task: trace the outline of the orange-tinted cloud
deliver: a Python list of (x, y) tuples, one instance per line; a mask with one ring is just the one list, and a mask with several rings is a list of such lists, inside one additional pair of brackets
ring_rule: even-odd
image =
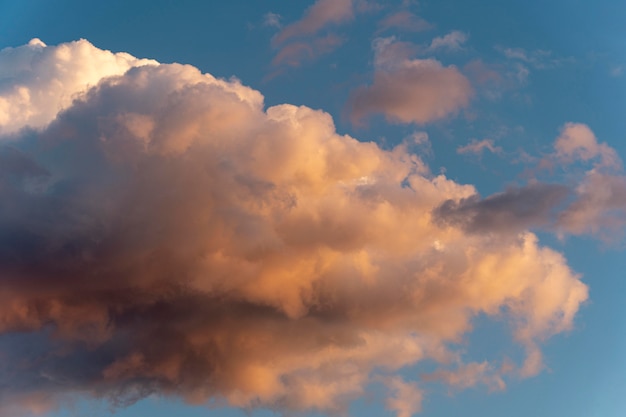
[(29, 407), (47, 408), (51, 401), (77, 395), (105, 397), (122, 406), (150, 394), (175, 395), (195, 404), (217, 399), (235, 406), (340, 412), (372, 384), (384, 380), (390, 392), (387, 406), (403, 417), (419, 411), (421, 395), (419, 376), (407, 381), (397, 379), (397, 371), (426, 359), (446, 365), (459, 359), (454, 345), (472, 331), (472, 321), (478, 314), (507, 320), (515, 340), (529, 353), (520, 371), (541, 369), (540, 342), (571, 327), (579, 306), (587, 297), (587, 289), (560, 254), (541, 245), (531, 232), (472, 234), (461, 225), (437, 223), (432, 212), (447, 201), (461, 201), (477, 193), (474, 188), (431, 173), (405, 143), (389, 151), (336, 132), (332, 118), (324, 112), (286, 104), (265, 109), (262, 94), (237, 82), (217, 79), (190, 66), (173, 64), (133, 67), (126, 74), (103, 79), (42, 129), (23, 138), (16, 134), (1, 154), (8, 167), (0, 172), (0, 346), (2, 353), (0, 416), (10, 416), (28, 398)]

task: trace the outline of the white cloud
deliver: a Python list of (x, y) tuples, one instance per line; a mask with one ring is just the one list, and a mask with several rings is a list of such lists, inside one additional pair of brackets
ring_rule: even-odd
[(434, 51), (438, 50), (445, 49), (452, 51), (456, 51), (461, 50), (463, 45), (468, 39), (468, 35), (460, 31), (453, 31), (443, 36), (434, 38), (431, 43), (428, 49), (430, 51)]
[(127, 53), (114, 53), (96, 48), (85, 39), (56, 46), (46, 46), (40, 39), (33, 39), (29, 44), (16, 48), (6, 48), (0, 51), (0, 135), (13, 133), (25, 126), (41, 128), (54, 119), (58, 112), (68, 107), (77, 96), (106, 77), (122, 74), (132, 67), (147, 65), (157, 65), (156, 61), (137, 59)]

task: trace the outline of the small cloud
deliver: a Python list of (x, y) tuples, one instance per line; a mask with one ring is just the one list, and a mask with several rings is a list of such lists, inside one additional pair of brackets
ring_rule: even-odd
[(494, 154), (500, 154), (503, 152), (502, 148), (494, 145), (494, 140), (490, 139), (476, 140), (478, 139), (472, 139), (467, 145), (457, 148), (457, 154), (473, 154), (480, 155), (486, 150), (487, 150)]
[(281, 66), (298, 67), (305, 62), (314, 60), (320, 56), (327, 54), (333, 51), (343, 44), (344, 38), (331, 34), (327, 35), (327, 36), (316, 38), (311, 41), (301, 41), (290, 43), (283, 47), (277, 54), (272, 61), (272, 66)]
[(453, 31), (441, 37), (437, 37), (432, 40), (431, 44), (428, 49), (430, 51), (434, 51), (442, 49), (446, 49), (450, 51), (458, 51), (462, 49), (462, 45), (468, 40), (468, 35), (460, 31)]
[(385, 383), (392, 394), (386, 401), (386, 405), (389, 410), (396, 412), (396, 417), (411, 417), (420, 412), (422, 408), (423, 392), (415, 383), (409, 383), (398, 377), (394, 378), (389, 378)]
[(475, 362), (459, 366), (457, 370), (441, 370), (428, 374), (422, 376), (425, 381), (433, 381), (437, 380), (442, 381), (450, 386), (461, 390), (476, 386), (478, 384), (483, 384), (487, 386), (490, 391), (501, 391), (505, 389), (506, 385), (499, 373), (487, 362), (478, 363)]
[[(320, 35), (321, 31), (332, 25), (337, 25), (352, 20), (355, 12), (353, 0), (318, 0), (308, 8), (301, 19), (286, 26), (272, 38), (272, 45), (278, 50), (272, 62), (273, 67), (280, 66), (297, 67), (308, 61), (313, 61), (318, 57), (334, 50), (344, 42), (343, 38), (335, 34)], [(270, 21), (280, 25), (280, 15), (267, 16)], [(282, 71), (278, 70), (274, 75)]]
[(269, 27), (280, 28), (281, 28), (281, 24), (280, 22), (282, 17), (278, 14), (270, 12), (269, 12), (264, 15), (263, 20), (263, 26)]
[(613, 77), (620, 77), (623, 75), (624, 71), (624, 66), (622, 65), (618, 65), (610, 68), (609, 74)]
[(288, 25), (273, 38), (273, 45), (280, 45), (294, 38), (314, 35), (325, 27), (331, 24), (339, 24), (353, 19), (354, 15), (353, 0), (318, 0), (307, 10), (301, 19)]
[(605, 143), (598, 143), (596, 136), (593, 132), (587, 125), (579, 123), (566, 123), (561, 132), (554, 145), (557, 160), (563, 163), (572, 163), (577, 161), (586, 162), (592, 160), (597, 160), (596, 167), (617, 168), (621, 167), (621, 161), (615, 150)]
[(442, 119), (456, 112), (467, 105), (472, 94), (472, 88), (466, 77), (454, 66), (444, 67), (439, 61), (432, 59), (410, 59), (406, 56), (407, 48), (398, 48), (392, 37), (376, 40), (374, 44), (376, 66), (373, 84), (358, 88), (352, 94), (348, 104), (353, 123), (358, 124), (369, 115), (378, 113), (383, 114), (388, 121), (396, 123), (406, 123), (423, 124)]
[(572, 62), (573, 58), (568, 58), (554, 57), (553, 52), (548, 50), (538, 49), (530, 51), (520, 48), (504, 48), (497, 45), (496, 50), (500, 51), (506, 58), (513, 61), (522, 62), (530, 66), (535, 69), (543, 70), (548, 69), (555, 68), (567, 62)]

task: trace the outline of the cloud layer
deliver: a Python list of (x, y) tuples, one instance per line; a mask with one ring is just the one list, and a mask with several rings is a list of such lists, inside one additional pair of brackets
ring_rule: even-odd
[[(471, 234), (464, 222), (441, 222), (432, 214), (443, 205), (471, 200), (477, 190), (432, 173), (404, 143), (389, 151), (336, 132), (332, 118), (324, 112), (286, 104), (265, 109), (262, 94), (235, 81), (220, 80), (185, 65), (152, 63), (101, 77), (97, 87), (78, 94), (74, 82), (61, 83), (57, 95), (77, 98), (54, 118), (47, 101), (28, 100), (32, 114), (48, 114), (47, 118), (12, 120), (9, 132), (31, 124), (41, 129), (2, 137), (0, 181), (0, 313), (0, 416), (15, 415), (16, 406), (41, 411), (71, 394), (105, 397), (122, 406), (152, 393), (179, 396), (190, 402), (225, 401), (234, 406), (340, 412), (372, 384), (383, 381), (389, 390), (388, 408), (406, 417), (420, 410), (421, 385), (434, 378), (462, 387), (487, 379), (501, 386), (499, 376), (489, 374), (498, 364), (465, 364), (455, 347), (472, 329), (472, 319), (481, 314), (509, 321), (512, 336), (528, 353), (517, 368), (517, 375), (531, 375), (542, 370), (540, 342), (571, 327), (578, 308), (587, 297), (587, 289), (560, 254), (539, 244), (535, 235), (521, 228), (518, 233)], [(444, 116), (466, 102), (470, 88), (455, 68), (424, 60), (404, 62), (381, 76), (363, 94), (375, 95), (384, 84), (407, 79), (417, 82), (407, 97), (385, 96), (388, 101), (416, 105), (412, 110), (398, 104), (388, 117), (417, 124)], [(18, 85), (31, 90), (64, 59), (54, 51), (65, 50), (74, 59), (64, 73), (67, 80), (104, 52), (82, 41), (53, 47), (30, 45), (50, 61), (30, 68), (31, 77)], [(417, 375), (407, 382), (395, 375), (401, 368), (428, 360), (439, 363), (440, 371), (423, 380)], [(126, 63), (145, 63), (123, 54)]]

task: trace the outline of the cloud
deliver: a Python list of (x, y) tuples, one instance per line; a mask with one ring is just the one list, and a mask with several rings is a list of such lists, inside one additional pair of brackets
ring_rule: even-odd
[(125, 53), (114, 53), (96, 48), (86, 40), (82, 40), (48, 47), (40, 39), (33, 39), (26, 45), (15, 48), (5, 48), (0, 51), (0, 134), (14, 133), (20, 128), (26, 126), (41, 128), (54, 119), (59, 111), (70, 106), (77, 94), (96, 84), (101, 78), (122, 74), (132, 67), (147, 65), (157, 65), (156, 61), (137, 59)]
[(545, 226), (553, 222), (558, 213), (557, 209), (570, 194), (569, 188), (563, 185), (555, 184), (534, 183), (520, 188), (510, 188), (503, 192), (494, 194), (482, 199), (477, 194), (458, 201), (448, 200), (434, 211), (434, 216), (439, 222), (458, 226), (471, 233), (518, 233), (526, 228)]
[[(289, 412), (308, 410), (340, 412), (383, 378), (389, 391), (388, 407), (405, 417), (419, 411), (422, 380), (398, 380), (398, 371), (427, 359), (445, 366), (460, 355), (455, 346), (471, 332), (473, 318), (484, 315), (508, 322), (513, 338), (525, 348), (537, 370), (541, 366), (539, 343), (570, 328), (580, 305), (587, 297), (587, 288), (558, 252), (539, 244), (535, 235), (523, 229), (519, 234), (471, 234), (460, 224), (437, 224), (431, 212), (449, 200), (462, 201), (476, 194), (475, 188), (429, 173), (420, 159), (403, 144), (389, 151), (336, 132), (332, 118), (324, 112), (286, 104), (265, 108), (262, 94), (235, 81), (219, 80), (188, 65), (154, 65), (130, 68), (125, 74), (104, 78), (39, 130), (14, 134), (1, 154), (0, 200), (0, 416), (12, 416), (24, 405), (37, 412), (73, 396), (105, 398), (122, 407), (150, 394), (176, 396), (194, 404), (214, 400), (245, 408), (264, 407)], [(78, 71), (92, 55), (77, 55), (71, 68)], [(34, 114), (47, 102), (30, 101)]]
[(577, 163), (593, 163), (592, 169), (588, 170), (575, 188), (576, 198), (569, 207), (559, 215), (558, 226), (563, 233), (580, 234), (594, 234), (609, 240), (622, 236), (626, 220), (626, 177), (623, 173), (622, 163), (616, 151), (605, 143), (599, 143), (594, 133), (587, 125), (579, 123), (566, 123), (554, 144), (555, 153), (552, 157), (557, 165), (571, 165)]
[(282, 25), (281, 25), (280, 21), (282, 17), (278, 14), (270, 12), (267, 12), (263, 17), (263, 25), (267, 27), (281, 28)]
[(623, 174), (619, 175), (608, 174), (592, 170), (586, 174), (584, 179), (575, 189), (576, 199), (570, 206), (559, 215), (558, 226), (563, 232), (577, 235), (584, 234), (593, 234), (609, 240), (622, 237), (626, 220), (626, 178)]
[(485, 149), (495, 154), (501, 154), (503, 150), (500, 146), (495, 146), (493, 139), (484, 139), (479, 141), (474, 138), (471, 142), (466, 145), (457, 148), (457, 154), (482, 154)]
[(425, 381), (442, 381), (452, 387), (459, 389), (464, 389), (473, 387), (480, 383), (486, 385), (491, 391), (500, 391), (506, 388), (505, 383), (495, 368), (488, 362), (476, 363), (475, 362), (463, 365), (456, 370), (439, 370), (433, 373), (422, 376)]
[(272, 65), (277, 66), (284, 66), (297, 67), (308, 61), (312, 61), (322, 55), (332, 52), (344, 43), (344, 39), (335, 35), (330, 34), (324, 37), (319, 37), (311, 41), (301, 42), (292, 42), (283, 47), (276, 55), (272, 61)]
[(460, 31), (453, 31), (442, 37), (437, 37), (432, 40), (428, 50), (433, 51), (444, 49), (451, 51), (457, 51), (462, 49), (462, 45), (467, 41), (468, 35)]
[(397, 417), (410, 417), (420, 412), (422, 407), (423, 393), (416, 384), (406, 382), (400, 378), (392, 378), (385, 382), (388, 387), (389, 387), (393, 394), (386, 402), (387, 408), (396, 412)]
[[(592, 169), (585, 171), (583, 175), (570, 181), (569, 185), (545, 183), (536, 181), (522, 187), (513, 187), (485, 198), (475, 195), (458, 200), (449, 199), (433, 211), (433, 216), (439, 224), (460, 227), (470, 233), (517, 233), (528, 228), (542, 228), (553, 231), (561, 235), (571, 234), (575, 235), (590, 234), (609, 240), (622, 236), (626, 221), (626, 181), (620, 160), (615, 150), (605, 143), (599, 143), (591, 129), (586, 125), (578, 123), (566, 123), (554, 143), (554, 152), (539, 163), (555, 167), (595, 161)], [(483, 151), (477, 142), (458, 149), (459, 153)]]
[(509, 60), (526, 63), (536, 69), (543, 70), (557, 67), (567, 62), (572, 62), (573, 58), (554, 57), (552, 51), (539, 49), (529, 51), (522, 48), (503, 48), (499, 46), (495, 48), (502, 53)]
[(613, 168), (621, 167), (621, 162), (615, 150), (605, 143), (598, 143), (595, 135), (587, 125), (576, 123), (567, 123), (563, 128), (560, 135), (556, 140), (554, 146), (556, 153), (556, 158), (562, 163), (571, 163), (577, 161), (587, 162), (593, 159), (598, 159), (597, 166)]
[[(278, 50), (276, 55), (272, 61), (272, 65), (276, 67), (284, 66), (293, 67), (299, 67), (305, 62), (314, 60), (320, 56), (330, 53), (339, 47), (345, 41), (342, 37), (332, 33), (320, 35), (320, 31), (331, 25), (336, 25), (353, 19), (355, 11), (355, 3), (351, 0), (318, 0), (307, 10), (301, 19), (286, 26), (272, 38), (272, 45)], [(368, 3), (358, 2), (356, 6), (359, 10)]]
[(336, 24), (351, 20), (354, 16), (353, 0), (317, 0), (312, 6), (308, 8), (303, 17), (299, 20), (288, 25), (274, 37), (273, 44), (277, 46), (295, 38), (314, 35), (323, 28), (331, 24)]
[(417, 16), (410, 12), (406, 11), (399, 11), (389, 15), (379, 22), (379, 31), (383, 31), (391, 29), (397, 29), (414, 32), (425, 31), (433, 28), (434, 26), (422, 18)]
[[(423, 124), (442, 119), (451, 115), (468, 105), (472, 92), (471, 85), (465, 76), (454, 66), (444, 67), (439, 61), (432, 59), (409, 59), (402, 55), (394, 57), (388, 55), (388, 51), (396, 45), (393, 38), (378, 40), (375, 44), (377, 65), (375, 69), (373, 83), (356, 89), (351, 95), (348, 106), (353, 123), (359, 124), (364, 119), (373, 114), (382, 113), (389, 122)], [(381, 56), (386, 57), (381, 65)]]

